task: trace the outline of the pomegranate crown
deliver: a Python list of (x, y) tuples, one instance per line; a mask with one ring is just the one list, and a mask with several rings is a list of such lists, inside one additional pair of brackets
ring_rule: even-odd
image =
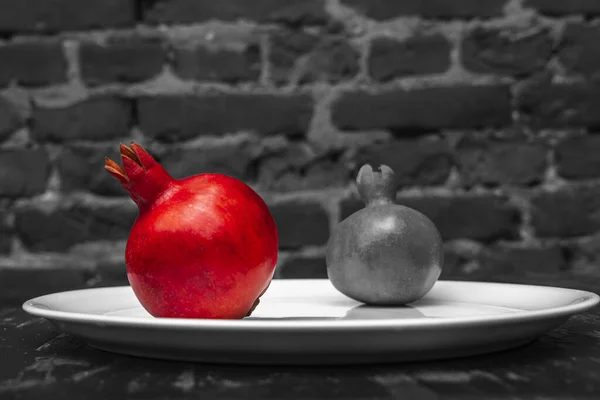
[(154, 166), (158, 164), (152, 156), (141, 146), (133, 142), (132, 142), (130, 147), (120, 143), (120, 153), (123, 166), (121, 166), (109, 158), (105, 158), (105, 169), (121, 182), (124, 186), (131, 184), (131, 180), (140, 175), (145, 173)]
[(123, 144), (120, 145), (120, 153), (122, 162), (122, 166), (109, 158), (105, 158), (105, 168), (111, 175), (117, 179), (128, 192), (133, 200), (139, 205), (153, 201), (166, 187), (166, 186), (172, 179), (160, 164), (141, 146), (132, 141), (129, 147)]

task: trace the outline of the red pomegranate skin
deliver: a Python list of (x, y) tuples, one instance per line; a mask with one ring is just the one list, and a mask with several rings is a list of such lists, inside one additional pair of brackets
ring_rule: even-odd
[[(122, 145), (123, 169), (115, 172), (115, 163), (108, 160), (106, 169), (119, 179), (138, 206), (139, 212), (128, 238), (125, 254), (128, 279), (136, 296), (144, 308), (154, 317), (179, 318), (240, 319), (248, 315), (256, 305), (260, 296), (265, 292), (273, 276), (278, 254), (278, 235), (272, 215), (261, 197), (251, 188), (240, 180), (221, 174), (200, 174), (177, 181), (139, 145), (132, 144), (130, 151)], [(138, 156), (139, 164), (133, 159)]]

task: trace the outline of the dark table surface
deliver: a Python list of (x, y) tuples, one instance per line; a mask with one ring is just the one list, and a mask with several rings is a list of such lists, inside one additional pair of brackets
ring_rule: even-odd
[(392, 365), (341, 367), (266, 367), (207, 365), (146, 359), (119, 355), (93, 349), (77, 338), (59, 332), (46, 320), (30, 316), (17, 307), (0, 309), (0, 399), (86, 399), (248, 399), (390, 399), (405, 398), (411, 400), (446, 398), (461, 399), (561, 399), (569, 398), (600, 399), (600, 307), (574, 317), (563, 326), (547, 334), (528, 346), (509, 351), (464, 359)]

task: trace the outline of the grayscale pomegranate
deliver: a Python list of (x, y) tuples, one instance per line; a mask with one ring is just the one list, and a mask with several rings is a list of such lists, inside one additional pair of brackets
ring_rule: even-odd
[(433, 222), (420, 212), (396, 203), (396, 187), (394, 173), (389, 167), (382, 165), (375, 171), (370, 165), (364, 165), (359, 171), (357, 178), (357, 185), (359, 193), (366, 206), (345, 219), (334, 228), (327, 245), (326, 259), (328, 276), (334, 287), (347, 296), (365, 304), (395, 306), (402, 305), (416, 301), (429, 292), (441, 274), (444, 259), (442, 238)]

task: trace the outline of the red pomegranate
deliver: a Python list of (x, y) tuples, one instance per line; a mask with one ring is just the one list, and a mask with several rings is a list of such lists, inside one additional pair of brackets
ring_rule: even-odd
[(155, 317), (177, 318), (241, 319), (251, 313), (272, 280), (278, 254), (278, 234), (272, 215), (262, 198), (251, 188), (240, 180), (221, 174), (212, 173), (200, 174), (182, 179), (174, 179), (142, 146), (132, 143), (130, 147), (121, 144), (122, 166), (107, 158), (105, 168), (122, 184), (138, 207), (138, 215), (128, 237), (125, 256), (128, 278), (135, 295), (146, 310)]

